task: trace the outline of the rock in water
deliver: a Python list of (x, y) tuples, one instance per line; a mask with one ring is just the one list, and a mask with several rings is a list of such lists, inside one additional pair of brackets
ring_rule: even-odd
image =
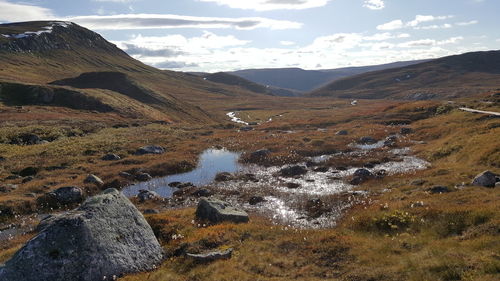
[(472, 182), (472, 185), (478, 186), (489, 187), (495, 187), (496, 181), (496, 174), (490, 171), (486, 171), (476, 176)]
[(112, 280), (113, 275), (118, 276), (128, 273), (150, 270), (160, 263), (163, 257), (163, 251), (152, 230), (142, 215), (127, 198), (114, 189), (108, 189), (101, 194), (85, 201), (81, 207), (62, 216), (49, 223), (37, 236), (32, 239), (12, 257), (0, 271), (0, 281), (40, 281), (44, 280), (59, 281), (71, 280), (78, 281)]
[(245, 223), (249, 221), (248, 214), (244, 211), (240, 209), (236, 208), (225, 202), (217, 199), (212, 198), (210, 199), (206, 198), (202, 198), (199, 203), (196, 212), (196, 216), (198, 219), (211, 221), (209, 222), (214, 223), (220, 223), (226, 221), (237, 223)]

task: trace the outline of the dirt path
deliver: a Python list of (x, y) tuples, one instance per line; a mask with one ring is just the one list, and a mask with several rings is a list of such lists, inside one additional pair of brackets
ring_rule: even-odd
[(461, 107), (463, 108), (459, 108), (460, 110), (473, 113), (478, 113), (492, 115), (500, 117), (500, 113), (499, 112), (485, 111), (477, 110), (469, 108)]

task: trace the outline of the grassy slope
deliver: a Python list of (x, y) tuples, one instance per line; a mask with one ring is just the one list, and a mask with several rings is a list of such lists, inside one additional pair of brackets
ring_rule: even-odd
[(500, 51), (491, 51), (489, 52), (479, 52), (447, 57), (415, 65), (405, 67), (367, 73), (335, 81), (311, 93), (312, 96), (324, 96), (348, 98), (405, 98), (410, 99), (415, 94), (419, 93), (432, 94), (441, 99), (468, 96), (498, 89), (498, 84), (500, 80), (500, 70), (498, 66), (500, 55)]

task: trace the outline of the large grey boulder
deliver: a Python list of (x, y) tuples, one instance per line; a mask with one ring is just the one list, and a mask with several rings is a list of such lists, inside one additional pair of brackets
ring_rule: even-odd
[(114, 189), (108, 189), (99, 195), (88, 199), (81, 207), (56, 218), (45, 226), (37, 236), (32, 239), (12, 257), (0, 271), (0, 281), (42, 281), (46, 280), (57, 281), (63, 281), (67, 280), (78, 281), (112, 280), (114, 276), (118, 277), (127, 273), (139, 272), (153, 269), (163, 259), (163, 252), (151, 228), (142, 215), (126, 197)]
[(490, 171), (484, 171), (484, 172), (476, 176), (472, 182), (472, 185), (478, 186), (489, 187), (495, 187), (496, 181), (496, 174)]
[(230, 205), (229, 203), (213, 198), (202, 198), (199, 202), (196, 212), (196, 218), (202, 220), (206, 220), (212, 223), (219, 223), (227, 221), (237, 223), (245, 223), (249, 221), (248, 214), (244, 211), (240, 209)]

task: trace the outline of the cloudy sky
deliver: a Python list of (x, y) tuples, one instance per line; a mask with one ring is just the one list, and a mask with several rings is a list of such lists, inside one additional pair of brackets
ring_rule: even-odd
[(351, 66), (371, 65), (399, 61), (439, 57), (471, 51), (500, 49), (500, 0), (494, 0), (70, 0), (0, 0), (0, 22), (58, 19), (72, 21), (98, 32), (136, 58), (148, 64), (161, 68), (182, 71), (203, 71), (210, 72), (254, 68), (299, 67), (306, 69), (327, 69)]

